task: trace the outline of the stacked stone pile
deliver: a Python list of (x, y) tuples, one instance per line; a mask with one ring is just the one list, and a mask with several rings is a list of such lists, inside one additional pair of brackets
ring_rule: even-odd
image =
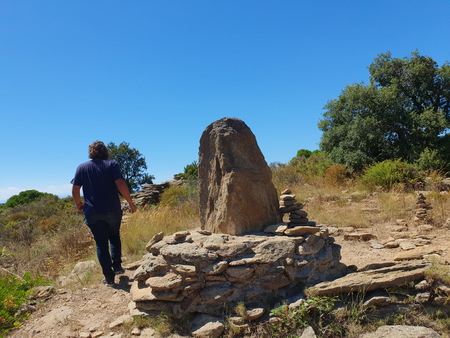
[(346, 274), (346, 266), (340, 262), (340, 246), (335, 244), (333, 238), (328, 236), (328, 232), (316, 227), (316, 234), (282, 236), (264, 233), (259, 233), (242, 236), (237, 236), (226, 234), (214, 234), (205, 230), (196, 230), (180, 232), (170, 236), (165, 236), (161, 233), (155, 236), (147, 245), (148, 254), (144, 256), (142, 265), (136, 270), (131, 290), (134, 311), (169, 311), (177, 315), (189, 313), (200, 313), (212, 315), (221, 315), (241, 301), (245, 302), (247, 308), (266, 307), (290, 293), (298, 294), (300, 286), (334, 278)]
[(431, 218), (428, 213), (428, 210), (432, 209), (431, 204), (427, 202), (426, 201), (426, 197), (421, 193), (419, 193), (418, 199), (416, 203), (415, 210), (414, 222), (418, 224), (423, 224), (427, 223), (431, 221)]
[(165, 182), (161, 184), (149, 184), (143, 185), (141, 190), (131, 195), (134, 202), (138, 207), (149, 205), (155, 205), (159, 203), (160, 199), (160, 194), (170, 187), (170, 182)]
[(292, 194), (292, 190), (287, 189), (281, 192), (279, 207), (279, 213), (284, 214), (289, 213), (289, 221), (288, 226), (292, 227), (300, 225), (309, 226), (314, 226), (317, 224), (314, 222), (310, 222), (307, 217), (308, 215), (306, 211), (302, 210), (304, 204), (296, 202), (298, 201), (295, 199), (296, 195)]

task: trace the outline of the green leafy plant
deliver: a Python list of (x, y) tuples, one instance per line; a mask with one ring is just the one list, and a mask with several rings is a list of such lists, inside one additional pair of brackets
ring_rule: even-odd
[(33, 278), (30, 273), (26, 273), (23, 278), (9, 274), (1, 275), (0, 278), (0, 334), (4, 334), (10, 329), (19, 325), (21, 321), (25, 319), (27, 315), (26, 313), (18, 315), (15, 315), (20, 308), (28, 299), (28, 292), (33, 288), (47, 283), (41, 277)]
[(379, 187), (385, 190), (389, 190), (396, 186), (401, 185), (410, 186), (418, 180), (418, 175), (414, 166), (399, 159), (397, 160), (387, 160), (375, 164), (369, 167), (364, 173), (361, 179), (361, 183), (368, 189), (373, 190)]

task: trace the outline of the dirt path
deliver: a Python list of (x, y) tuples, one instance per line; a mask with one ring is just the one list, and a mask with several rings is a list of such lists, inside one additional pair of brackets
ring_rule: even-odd
[[(126, 333), (117, 329), (111, 330), (108, 326), (121, 316), (129, 314), (128, 305), (130, 302), (130, 276), (132, 272), (128, 271), (125, 275), (120, 276), (120, 281), (116, 276), (117, 287), (109, 287), (101, 283), (78, 290), (72, 291), (64, 289), (59, 289), (56, 294), (47, 301), (39, 306), (37, 311), (33, 313), (27, 321), (18, 329), (12, 332), (8, 337), (15, 337), (19, 338), (26, 337), (46, 338), (61, 337), (125, 337), (130, 336)], [(112, 331), (117, 333), (111, 335)]]

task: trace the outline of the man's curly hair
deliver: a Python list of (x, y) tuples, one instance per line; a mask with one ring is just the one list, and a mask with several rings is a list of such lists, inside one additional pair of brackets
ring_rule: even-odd
[(109, 153), (107, 148), (103, 142), (101, 141), (96, 141), (89, 145), (89, 158), (93, 159), (94, 160), (107, 160), (109, 157)]

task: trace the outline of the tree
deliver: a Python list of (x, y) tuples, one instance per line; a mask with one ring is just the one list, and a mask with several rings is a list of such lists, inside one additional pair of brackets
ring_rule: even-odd
[(194, 179), (198, 178), (198, 165), (197, 161), (193, 161), (192, 163), (185, 166), (184, 168), (184, 172), (180, 174), (183, 179)]
[(450, 140), (448, 133), (450, 126), (450, 64), (446, 63), (440, 68), (433, 59), (415, 52), (409, 57), (401, 59), (391, 57), (390, 52), (379, 55), (369, 67), (370, 75), (370, 85), (356, 84), (347, 86), (342, 92), (338, 99), (329, 101), (325, 107), (326, 111), (318, 126), (323, 132), (320, 144), (321, 148), (326, 151), (332, 160), (358, 170), (374, 163), (390, 159), (401, 159), (411, 162), (417, 160), (425, 149), (437, 150), (442, 157), (449, 156)]
[(144, 184), (152, 184), (155, 176), (145, 173), (147, 166), (145, 158), (136, 148), (130, 148), (129, 143), (123, 142), (117, 145), (111, 141), (107, 146), (109, 152), (110, 158), (116, 161), (120, 164), (124, 178), (131, 192), (139, 190), (140, 186)]

